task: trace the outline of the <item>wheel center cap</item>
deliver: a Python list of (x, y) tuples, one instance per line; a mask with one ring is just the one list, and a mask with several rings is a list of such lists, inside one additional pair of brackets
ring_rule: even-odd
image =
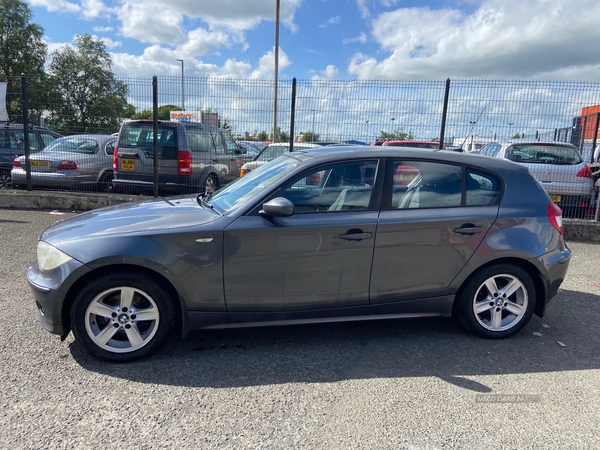
[(129, 322), (129, 318), (126, 314), (122, 314), (118, 316), (118, 319), (117, 319), (120, 324), (125, 324)]
[(502, 306), (503, 302), (503, 300), (499, 298), (499, 299), (496, 300), (496, 305), (498, 306)]

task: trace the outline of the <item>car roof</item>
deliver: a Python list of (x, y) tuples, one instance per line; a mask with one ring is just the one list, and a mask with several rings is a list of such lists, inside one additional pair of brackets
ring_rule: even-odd
[(567, 142), (551, 141), (524, 140), (508, 140), (510, 141), (505, 141), (491, 142), (491, 144), (498, 144), (504, 146), (508, 146), (517, 144), (532, 145), (558, 146), (571, 147), (576, 149), (577, 147), (572, 144)]
[(506, 171), (529, 172), (525, 166), (499, 158), (489, 158), (478, 155), (446, 150), (433, 150), (429, 149), (386, 146), (345, 146), (343, 147), (323, 147), (306, 150), (299, 150), (287, 154), (288, 157), (294, 157), (304, 161), (319, 159), (324, 163), (350, 159), (385, 158), (425, 159), (434, 161), (447, 162), (474, 166), (495, 171)]
[[(176, 127), (182, 126), (183, 127), (189, 127), (200, 128), (205, 129), (209, 131), (229, 131), (224, 129), (211, 125), (199, 122), (183, 121), (157, 120), (158, 125)], [(135, 119), (124, 122), (123, 125), (135, 124), (136, 123), (153, 124), (153, 120), (149, 119)]]

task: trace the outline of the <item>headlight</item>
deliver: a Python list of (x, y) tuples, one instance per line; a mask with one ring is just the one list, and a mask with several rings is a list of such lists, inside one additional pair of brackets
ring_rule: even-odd
[(37, 251), (38, 265), (41, 271), (49, 271), (56, 268), (72, 259), (71, 257), (64, 253), (59, 250), (53, 246), (43, 241), (38, 241)]

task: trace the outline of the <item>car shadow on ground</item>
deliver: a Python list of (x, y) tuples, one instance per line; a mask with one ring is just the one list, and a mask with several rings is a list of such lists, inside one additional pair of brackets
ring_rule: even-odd
[(469, 335), (455, 319), (427, 319), (397, 320), (202, 331), (191, 332), (184, 340), (172, 337), (158, 353), (144, 360), (125, 364), (102, 362), (88, 355), (74, 342), (69, 345), (73, 357), (84, 369), (137, 382), (193, 387), (238, 387), (293, 383), (329, 383), (355, 379), (414, 377), (437, 377), (457, 386), (477, 392), (491, 392), (490, 388), (469, 378), (470, 376), (600, 369), (600, 335), (596, 332), (600, 317), (599, 303), (600, 296), (576, 291), (561, 291), (552, 301), (543, 319), (535, 316), (519, 334), (509, 339), (489, 340)]

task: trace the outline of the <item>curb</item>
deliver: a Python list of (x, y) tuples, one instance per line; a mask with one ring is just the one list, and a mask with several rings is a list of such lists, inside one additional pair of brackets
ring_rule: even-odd
[[(151, 199), (153, 197), (115, 194), (95, 193), (32, 191), (7, 190), (0, 192), (0, 209), (39, 209), (52, 211), (59, 210), (73, 212), (81, 212), (114, 205)], [(563, 224), (565, 240), (592, 243), (600, 243), (600, 222), (589, 220), (563, 219)]]

